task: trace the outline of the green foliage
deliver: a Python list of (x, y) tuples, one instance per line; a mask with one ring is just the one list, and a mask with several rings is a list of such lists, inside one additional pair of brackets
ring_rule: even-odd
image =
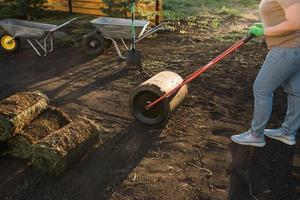
[[(160, 15), (159, 11), (155, 11), (156, 4), (156, 0), (138, 0), (138, 3), (136, 11), (138, 18), (146, 19), (150, 20), (155, 18), (156, 15)], [(163, 0), (160, 0), (160, 4), (162, 2)]]
[(126, 18), (130, 9), (130, 1), (128, 0), (103, 0), (103, 4), (104, 3), (108, 6), (105, 8), (101, 8), (102, 11), (107, 15), (111, 17), (124, 17)]
[[(122, 17), (126, 18), (129, 17), (131, 2), (130, 0), (103, 0), (103, 2), (108, 6), (105, 8), (101, 8), (102, 12), (111, 17)], [(151, 10), (144, 9), (140, 7), (139, 8), (139, 4), (143, 4), (147, 6), (147, 5), (155, 2), (155, 0), (136, 0), (136, 10), (137, 18), (148, 18), (146, 19), (152, 18), (157, 14), (155, 11)]]
[(230, 8), (225, 6), (221, 6), (223, 7), (217, 10), (217, 14), (223, 15), (236, 16), (240, 16), (242, 15), (240, 10), (239, 10), (235, 8)]
[(163, 3), (164, 14), (166, 18), (174, 19), (183, 18), (189, 16), (199, 16), (208, 11), (221, 12), (218, 14), (226, 14), (234, 16), (238, 16), (241, 14), (239, 10), (241, 10), (250, 7), (257, 6), (257, 0), (164, 0)]
[(0, 11), (1, 17), (12, 17), (25, 18), (29, 19), (33, 17), (36, 14), (42, 11), (42, 8), (46, 7), (44, 6), (47, 0), (6, 0), (4, 5), (2, 7), (1, 5)]

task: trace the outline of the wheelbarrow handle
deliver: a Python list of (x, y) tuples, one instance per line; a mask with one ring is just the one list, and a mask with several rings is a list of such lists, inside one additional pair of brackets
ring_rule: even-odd
[(222, 53), (210, 62), (193, 73), (184, 79), (182, 83), (169, 92), (161, 96), (161, 97), (145, 106), (145, 109), (148, 110), (152, 107), (160, 102), (164, 99), (169, 97), (173, 94), (177, 92), (181, 87), (189, 83), (195, 79), (203, 73), (212, 67), (223, 59), (230, 54), (241, 47), (255, 37), (253, 34), (250, 34), (248, 35), (239, 41), (237, 42)]
[(54, 32), (63, 27), (70, 23), (78, 18), (78, 17), (74, 18), (73, 18), (58, 26), (51, 30), (51, 32)]
[(161, 30), (162, 26), (163, 26), (167, 23), (164, 23), (166, 22), (162, 23), (158, 25), (144, 33), (143, 32), (142, 30), (141, 34), (135, 42), (137, 43), (138, 42), (155, 33), (160, 30)]

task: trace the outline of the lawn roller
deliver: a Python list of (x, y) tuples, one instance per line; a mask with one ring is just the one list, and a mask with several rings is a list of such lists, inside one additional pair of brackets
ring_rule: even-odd
[(132, 94), (130, 98), (130, 110), (132, 114), (138, 121), (143, 123), (147, 125), (155, 126), (164, 125), (168, 120), (171, 114), (184, 100), (188, 93), (187, 84), (188, 84), (209, 69), (233, 52), (241, 47), (256, 36), (250, 34), (245, 37), (233, 45), (211, 61), (190, 75), (183, 79), (177, 74), (173, 72), (168, 71), (164, 71), (159, 73), (140, 85)]

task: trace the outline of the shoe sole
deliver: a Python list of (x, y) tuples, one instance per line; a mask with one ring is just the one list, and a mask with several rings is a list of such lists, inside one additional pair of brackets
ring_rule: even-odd
[(263, 143), (246, 143), (240, 142), (233, 140), (232, 141), (234, 142), (241, 145), (251, 146), (258, 147), (263, 147), (267, 144), (265, 142)]
[(269, 137), (269, 138), (277, 140), (282, 142), (286, 144), (291, 146), (296, 144), (296, 141), (292, 141), (285, 139), (287, 138), (273, 136), (266, 134), (264, 135), (268, 137)]

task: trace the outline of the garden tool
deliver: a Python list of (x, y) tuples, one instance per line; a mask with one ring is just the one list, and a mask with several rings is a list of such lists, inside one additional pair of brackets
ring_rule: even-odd
[(131, 49), (126, 51), (126, 59), (127, 67), (135, 67), (139, 69), (141, 69), (142, 65), (141, 55), (141, 51), (137, 50), (136, 47), (136, 36), (135, 19), (135, 0), (131, 0), (131, 7), (130, 5), (132, 23), (131, 28)]
[(184, 80), (177, 74), (173, 72), (168, 71), (162, 72), (154, 76), (143, 83), (135, 90), (131, 96), (130, 101), (130, 108), (131, 112), (136, 119), (141, 122), (148, 125), (161, 125), (167, 122), (167, 120), (173, 111), (177, 108), (187, 95), (187, 85), (196, 78), (219, 62), (227, 56), (235, 51), (241, 47), (257, 35), (250, 33), (248, 35), (236, 43), (218, 56), (207, 64), (188, 76)]
[(189, 83), (195, 79), (206, 71), (211, 68), (216, 64), (222, 60), (227, 56), (235, 51), (245, 44), (253, 38), (255, 37), (255, 35), (249, 34), (249, 35), (236, 43), (218, 56), (207, 64), (196, 71), (184, 79), (182, 83), (169, 92), (163, 95), (159, 98), (153, 102), (149, 103), (145, 108), (147, 110), (151, 109), (151, 108), (164, 99), (169, 97), (175, 93), (183, 86)]

